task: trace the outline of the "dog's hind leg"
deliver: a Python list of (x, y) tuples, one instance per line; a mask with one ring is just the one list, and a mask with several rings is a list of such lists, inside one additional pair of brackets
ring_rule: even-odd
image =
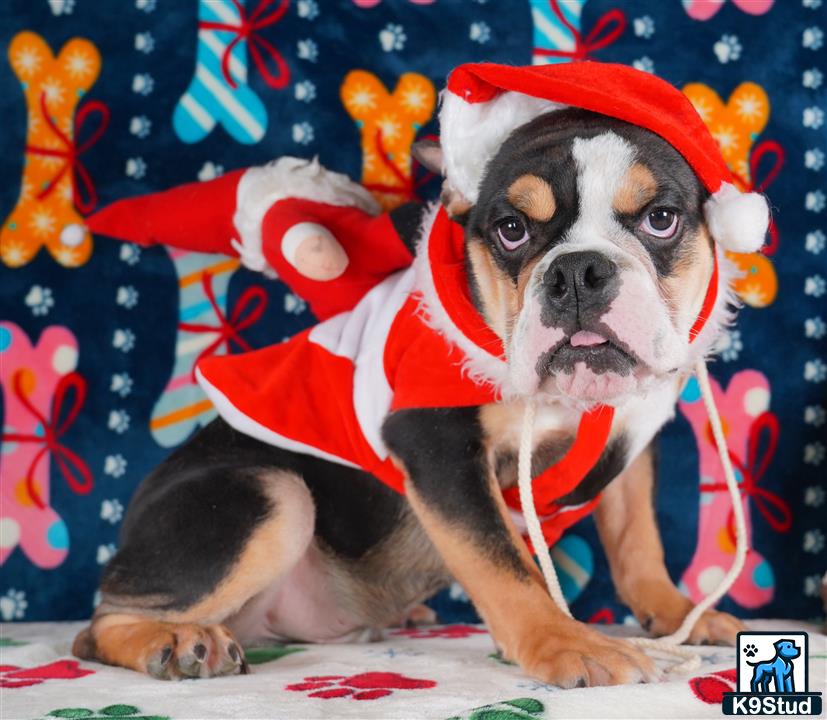
[(202, 677), (243, 672), (245, 667), (242, 651), (232, 634), (223, 624), (256, 595), (288, 573), (305, 553), (313, 535), (315, 508), (308, 488), (295, 473), (282, 469), (223, 467), (219, 464), (174, 474), (174, 462), (159, 473), (166, 482), (149, 481), (124, 530), (123, 546), (108, 565), (101, 585), (102, 601), (90, 626), (78, 636), (72, 650), (78, 656), (141, 671), (162, 679)]

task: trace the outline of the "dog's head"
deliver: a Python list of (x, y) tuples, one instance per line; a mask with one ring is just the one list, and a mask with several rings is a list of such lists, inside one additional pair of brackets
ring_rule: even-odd
[[(715, 247), (704, 218), (704, 203), (710, 196), (683, 157), (666, 141), (645, 129), (584, 110), (566, 109), (544, 114), (514, 130), (488, 163), (473, 205), (447, 185), (442, 198), (450, 214), (465, 227), (468, 274), (473, 299), (485, 320), (502, 339), (506, 350), (510, 386), (521, 395), (541, 394), (574, 403), (615, 400), (646, 388), (652, 380), (669, 376), (690, 366), (689, 332), (703, 305), (713, 268)], [(419, 156), (439, 165), (438, 148), (419, 148)]]
[(775, 642), (774, 645), (779, 656), (788, 659), (793, 659), (799, 657), (801, 651), (794, 643), (792, 640), (783, 639)]

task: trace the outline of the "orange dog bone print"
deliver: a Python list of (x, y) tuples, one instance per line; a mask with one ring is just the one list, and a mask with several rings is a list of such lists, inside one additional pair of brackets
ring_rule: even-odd
[(360, 129), (363, 152), (363, 165), (362, 184), (372, 192), (385, 210), (389, 210), (416, 197), (410, 149), (418, 129), (431, 118), (435, 106), (436, 94), (432, 83), (422, 75), (415, 73), (406, 73), (401, 76), (392, 94), (374, 74), (361, 70), (353, 70), (346, 76), (340, 90), (341, 99), (345, 108)]
[[(733, 173), (737, 185), (744, 191), (762, 191), (775, 177), (783, 164), (784, 152), (777, 143), (767, 141), (759, 144), (753, 153), (753, 143), (768, 122), (770, 111), (769, 99), (761, 86), (751, 82), (743, 82), (734, 90), (725, 104), (714, 90), (701, 83), (690, 83), (683, 90), (719, 144), (724, 158)], [(773, 253), (777, 245), (777, 231), (770, 225), (771, 243), (763, 252), (739, 254), (727, 252), (727, 256), (741, 271), (742, 275), (733, 282), (733, 288), (745, 303), (756, 308), (766, 307), (774, 301), (778, 291), (778, 280), (773, 264), (767, 256)], [(763, 181), (757, 184), (755, 176), (759, 160), (764, 156), (774, 158), (773, 167)]]
[[(75, 114), (79, 102), (98, 77), (102, 60), (97, 48), (87, 40), (76, 38), (69, 40), (55, 57), (44, 39), (33, 32), (22, 31), (12, 39), (8, 52), (9, 61), (23, 88), (28, 114), (24, 165), (19, 200), (0, 231), (0, 259), (9, 267), (20, 267), (30, 262), (44, 244), (55, 261), (67, 267), (76, 267), (86, 263), (92, 251), (92, 240), (81, 214), (90, 212), (97, 203), (94, 186), (80, 158), (102, 135), (108, 123), (109, 111), (101, 102), (88, 102)], [(99, 115), (97, 124), (81, 143), (77, 133), (92, 115)]]

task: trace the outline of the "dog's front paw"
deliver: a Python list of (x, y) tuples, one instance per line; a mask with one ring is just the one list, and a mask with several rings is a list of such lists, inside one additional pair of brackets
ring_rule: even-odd
[(563, 628), (538, 629), (536, 635), (521, 645), (517, 652), (517, 661), (528, 674), (544, 682), (564, 688), (585, 687), (656, 681), (662, 676), (654, 662), (640, 650), (624, 640), (608, 637), (582, 624), (571, 621)]

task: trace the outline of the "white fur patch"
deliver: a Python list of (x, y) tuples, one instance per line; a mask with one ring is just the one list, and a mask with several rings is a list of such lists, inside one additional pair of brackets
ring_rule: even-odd
[(274, 278), (276, 274), (263, 255), (261, 227), (264, 216), (277, 201), (288, 198), (301, 198), (338, 206), (356, 207), (374, 215), (380, 212), (380, 206), (368, 191), (345, 175), (328, 170), (322, 166), (316, 157), (312, 161), (286, 156), (262, 166), (250, 168), (242, 175), (237, 188), (237, 203), (233, 223), (239, 234), (239, 240), (232, 240), (232, 247), (239, 253), (242, 263), (250, 269)]

